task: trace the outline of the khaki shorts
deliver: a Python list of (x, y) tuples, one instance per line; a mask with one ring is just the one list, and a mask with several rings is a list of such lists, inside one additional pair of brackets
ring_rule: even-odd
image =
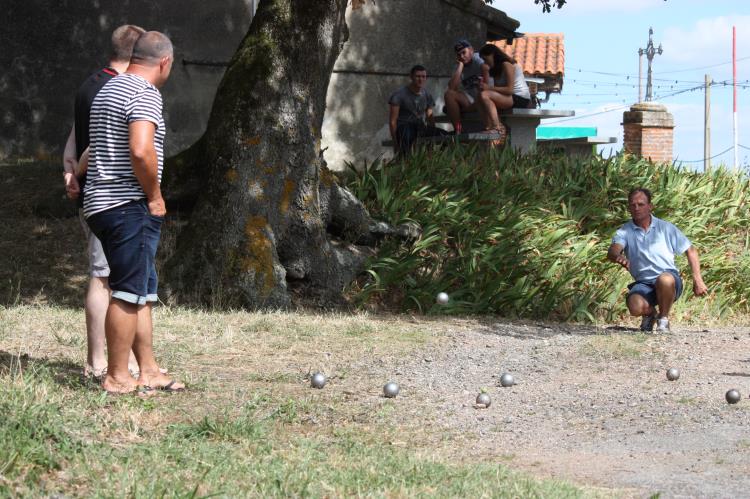
[(93, 277), (108, 277), (110, 274), (109, 266), (103, 250), (102, 245), (98, 238), (94, 235), (85, 219), (83, 215), (83, 210), (79, 208), (79, 219), (87, 240), (87, 249), (89, 265), (89, 274)]

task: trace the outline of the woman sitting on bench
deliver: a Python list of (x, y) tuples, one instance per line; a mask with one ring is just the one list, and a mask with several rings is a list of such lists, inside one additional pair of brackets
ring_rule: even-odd
[(497, 111), (514, 108), (528, 108), (531, 102), (529, 89), (526, 83), (522, 68), (516, 61), (493, 44), (487, 44), (480, 49), (479, 54), (485, 63), (482, 67), (482, 78), (478, 102), (478, 108), (485, 126), (485, 131), (489, 133), (499, 132), (504, 133), (504, 128), (500, 123)]

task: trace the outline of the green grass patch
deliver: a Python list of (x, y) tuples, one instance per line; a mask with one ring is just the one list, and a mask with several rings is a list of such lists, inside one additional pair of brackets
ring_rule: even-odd
[(0, 419), (0, 496), (31, 496), (54, 495), (96, 497), (245, 497), (404, 496), (583, 497), (585, 492), (561, 481), (535, 480), (494, 463), (451, 462), (430, 454), (429, 449), (397, 447), (388, 443), (399, 431), (386, 423), (370, 428), (350, 426), (306, 427), (302, 417), (316, 410), (310, 399), (257, 393), (233, 404), (203, 405), (188, 412), (169, 402), (176, 397), (141, 400), (134, 397), (109, 398), (92, 388), (66, 386), (40, 361), (14, 363), (5, 362), (0, 373), (0, 408), (4, 417)]
[[(418, 152), (406, 161), (384, 164), (375, 162), (351, 179), (348, 185), (376, 218), (395, 224), (417, 222), (423, 229), (420, 237), (409, 242), (390, 237), (382, 242), (378, 256), (369, 264), (369, 278), (355, 287), (362, 301), (402, 310), (452, 314), (489, 313), (511, 316), (585, 321), (612, 320), (625, 315), (624, 292), (630, 276), (619, 267), (606, 261), (605, 255), (615, 229), (629, 219), (626, 196), (630, 188), (641, 185), (654, 191), (655, 215), (677, 224), (700, 252), (704, 278), (712, 294), (706, 299), (691, 299), (691, 278), (684, 256), (677, 259), (686, 282), (686, 299), (679, 301), (674, 314), (681, 319), (727, 318), (747, 315), (750, 295), (750, 219), (747, 176), (719, 168), (706, 175), (672, 165), (655, 165), (647, 161), (625, 156), (580, 158), (546, 154), (518, 155), (509, 149), (483, 150), (461, 146), (440, 151)], [(452, 297), (448, 306), (435, 305), (435, 295), (444, 290)]]

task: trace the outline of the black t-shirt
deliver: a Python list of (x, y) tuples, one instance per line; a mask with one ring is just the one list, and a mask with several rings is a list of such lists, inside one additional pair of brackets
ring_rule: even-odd
[[(88, 77), (79, 88), (76, 94), (74, 111), (75, 121), (75, 131), (76, 155), (78, 160), (90, 143), (89, 130), (89, 118), (91, 106), (95, 97), (102, 87), (115, 76), (119, 73), (110, 67), (105, 67)], [(79, 181), (81, 194), (77, 200), (80, 207), (83, 203), (83, 191), (86, 181), (85, 173)]]

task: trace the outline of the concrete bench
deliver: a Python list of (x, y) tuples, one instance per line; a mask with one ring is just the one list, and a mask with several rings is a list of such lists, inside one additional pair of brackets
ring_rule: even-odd
[(563, 150), (567, 155), (574, 156), (588, 156), (595, 153), (597, 145), (612, 144), (617, 142), (617, 137), (597, 136), (590, 136), (586, 137), (566, 138), (542, 139), (537, 139), (538, 147), (548, 149)]
[[(570, 117), (574, 116), (575, 112), (571, 110), (529, 109), (514, 108), (500, 113), (499, 116), (504, 125), (509, 129), (509, 138), (511, 146), (523, 152), (529, 152), (536, 144), (536, 129), (543, 119)], [(472, 131), (481, 130), (483, 126), (478, 112), (462, 114), (462, 123), (465, 129)], [(451, 123), (447, 115), (436, 116), (436, 123)]]
[[(500, 113), (499, 117), (509, 131), (508, 136), (512, 147), (524, 153), (528, 152), (536, 146), (536, 129), (543, 119), (570, 117), (575, 115), (574, 110), (528, 109), (514, 108)], [(500, 134), (489, 134), (479, 133), (484, 127), (478, 112), (462, 114), (462, 122), (463, 128), (466, 132), (457, 136), (437, 137), (428, 137), (417, 139), (423, 142), (427, 141), (434, 142), (454, 141), (463, 142), (496, 140), (500, 139)], [(435, 123), (451, 123), (447, 115), (440, 115), (435, 117)], [(382, 142), (382, 146), (391, 146), (394, 144), (390, 139)]]
[[(496, 132), (488, 133), (469, 132), (456, 135), (451, 135), (424, 137), (418, 137), (416, 140), (416, 144), (429, 144), (452, 143), (490, 142), (501, 139), (501, 134)], [(382, 146), (393, 147), (394, 143), (391, 139), (380, 142)]]

